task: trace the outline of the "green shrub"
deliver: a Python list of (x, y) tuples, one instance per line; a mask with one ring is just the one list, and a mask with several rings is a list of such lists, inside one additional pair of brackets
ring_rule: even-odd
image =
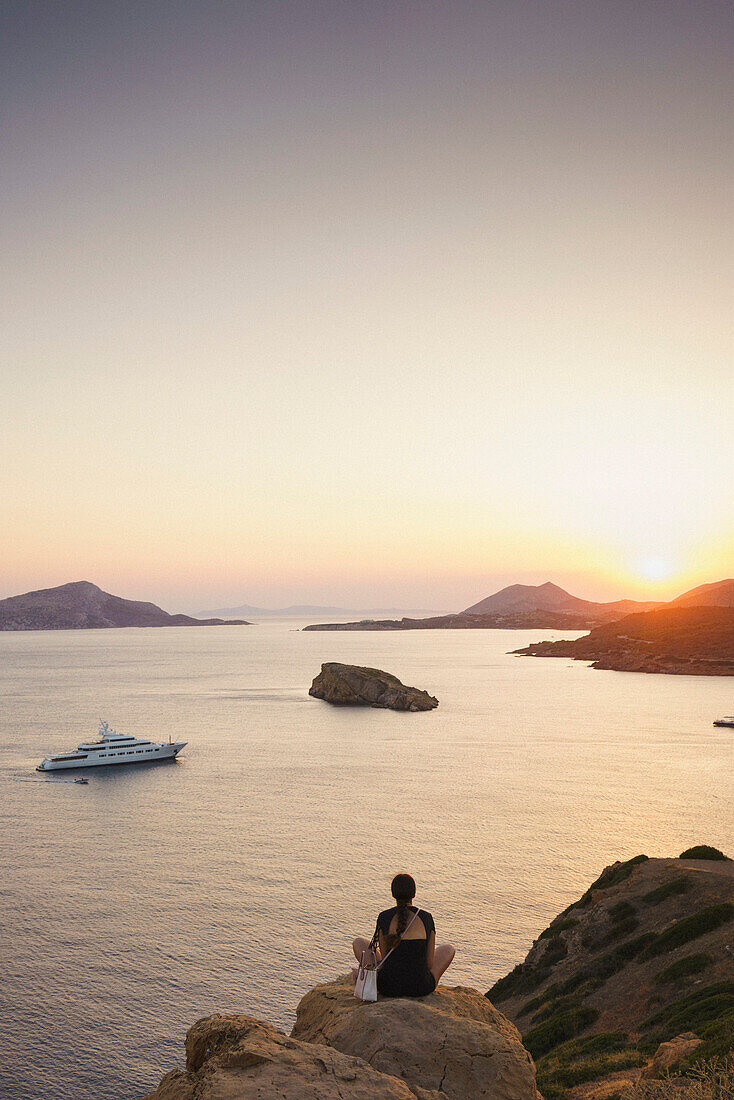
[(582, 937), (582, 943), (585, 948), (590, 951), (600, 950), (617, 940), (629, 935), (637, 929), (639, 922), (635, 916), (631, 915), (621, 918), (617, 923), (613, 923), (611, 929), (598, 936), (586, 935)]
[(714, 847), (706, 845), (698, 845), (686, 850), (680, 854), (679, 858), (683, 859), (706, 860), (724, 860), (729, 861), (729, 857), (726, 857), (721, 851)]
[(517, 964), (510, 973), (497, 981), (485, 995), (488, 998), (494, 1002), (499, 1002), (513, 996), (515, 992), (523, 972), (523, 964)]
[(624, 1049), (628, 1046), (628, 1034), (619, 1030), (615, 1032), (602, 1032), (584, 1037), (579, 1037), (569, 1040), (556, 1048), (546, 1057), (546, 1061), (551, 1061), (560, 1063), (569, 1062), (584, 1056), (600, 1053), (607, 1053)]
[(689, 1060), (691, 1064), (696, 1064), (714, 1057), (725, 1057), (734, 1050), (734, 1011), (728, 1011), (717, 1018), (699, 1027), (697, 1032), (704, 1042), (694, 1051)]
[(574, 996), (566, 996), (556, 998), (549, 1002), (531, 1017), (531, 1024), (536, 1024), (540, 1023), (561, 1011), (574, 1007), (578, 1007), (581, 1003), (581, 998)]
[(629, 918), (633, 918), (635, 914), (635, 908), (629, 901), (622, 901), (609, 908), (609, 916), (614, 924), (627, 921)]
[(511, 973), (501, 979), (484, 995), (494, 1003), (499, 1003), (519, 994), (528, 993), (534, 990), (551, 976), (551, 967), (541, 967), (536, 970), (527, 968), (522, 964), (518, 964)]
[(648, 860), (647, 855), (641, 854), (627, 861), (616, 864), (606, 868), (578, 901), (571, 904), (563, 913), (564, 917), (575, 908), (586, 908), (592, 903), (593, 890), (606, 889), (623, 881), (629, 876), (637, 865)]
[(547, 928), (540, 934), (539, 939), (543, 939), (555, 936), (561, 932), (578, 925), (579, 921), (571, 917), (563, 920), (558, 921)]
[(654, 979), (656, 983), (663, 984), (676, 982), (694, 973), (698, 973), (707, 967), (712, 961), (712, 957), (704, 952), (686, 956), (670, 966), (658, 972)]
[(573, 1064), (561, 1066), (552, 1070), (538, 1070), (537, 1081), (539, 1090), (544, 1097), (548, 1095), (547, 1086), (554, 1088), (571, 1088), (582, 1083), (600, 1078), (610, 1073), (643, 1064), (646, 1060), (639, 1051), (630, 1050), (606, 1054), (599, 1054), (578, 1061)]
[(518, 1011), (519, 1016), (533, 1012), (553, 998), (559, 995), (561, 991), (561, 987), (560, 983), (554, 983), (545, 990), (545, 991), (524, 1004)]
[(573, 992), (584, 985), (588, 985), (586, 992), (590, 992), (601, 985), (613, 974), (624, 968), (625, 964), (652, 944), (657, 938), (655, 933), (646, 933), (620, 945), (611, 952), (594, 960), (578, 971), (561, 985), (561, 993), (565, 994)]
[(636, 917), (631, 916), (616, 923), (613, 931), (608, 938), (611, 941), (630, 934), (638, 928), (639, 922)]
[(727, 1051), (726, 1043), (734, 1040), (734, 982), (726, 981), (712, 984), (672, 1002), (642, 1023), (641, 1030), (650, 1033), (638, 1043), (638, 1050), (652, 1054), (659, 1044), (685, 1031), (691, 1030), (705, 1040), (706, 1046), (702, 1051), (704, 1044), (694, 1052), (697, 1061)]
[(664, 1024), (671, 1017), (703, 1000), (724, 994), (734, 997), (734, 981), (720, 981), (692, 992), (675, 1001), (669, 1003), (666, 1007), (644, 1021), (640, 1026), (644, 1030), (657, 1025)]
[(642, 901), (652, 906), (656, 905), (665, 900), (669, 897), (675, 895), (683, 894), (691, 889), (691, 885), (690, 874), (670, 881), (662, 885), (642, 896)]
[(550, 968), (557, 962), (566, 957), (568, 953), (568, 949), (564, 941), (559, 935), (548, 940), (546, 948), (537, 965), (542, 968)]
[(734, 915), (734, 906), (730, 903), (723, 903), (716, 905), (710, 906), (689, 917), (677, 921), (659, 934), (644, 952), (643, 958), (651, 958), (672, 950), (710, 931), (731, 920)]
[(523, 1043), (534, 1058), (538, 1058), (562, 1042), (577, 1035), (586, 1027), (598, 1018), (599, 1012), (595, 1008), (581, 1006), (559, 1013), (531, 1030), (523, 1037)]

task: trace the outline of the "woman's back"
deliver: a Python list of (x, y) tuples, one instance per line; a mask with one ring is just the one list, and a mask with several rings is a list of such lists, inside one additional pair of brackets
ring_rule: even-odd
[(389, 937), (397, 932), (399, 913), (397, 906), (384, 911), (378, 917), (377, 925), (380, 935), (384, 961), (378, 971), (378, 990), (382, 995), (395, 997), (402, 996), (417, 997), (426, 996), (435, 989), (435, 979), (428, 966), (427, 955), (431, 935), (435, 935), (435, 926), (431, 914), (414, 906), (408, 906), (407, 926), (404, 931), (399, 942), (389, 954)]

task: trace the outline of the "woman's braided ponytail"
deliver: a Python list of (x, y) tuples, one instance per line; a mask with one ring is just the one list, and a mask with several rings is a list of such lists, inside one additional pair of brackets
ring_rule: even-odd
[(391, 887), (391, 892), (396, 901), (397, 909), (397, 925), (395, 933), (389, 934), (385, 937), (387, 949), (392, 950), (399, 943), (406, 929), (410, 913), (410, 904), (415, 896), (416, 886), (412, 876), (405, 874), (398, 874), (393, 880)]

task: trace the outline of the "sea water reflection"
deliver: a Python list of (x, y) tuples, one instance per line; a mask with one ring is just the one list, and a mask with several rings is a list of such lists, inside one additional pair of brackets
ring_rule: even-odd
[[(348, 968), (351, 937), (370, 930), (394, 871), (407, 868), (419, 880), (419, 901), (434, 913), (440, 936), (459, 948), (450, 978), (483, 990), (524, 956), (535, 935), (611, 861), (639, 853), (673, 854), (698, 841), (733, 849), (734, 828), (727, 800), (732, 760), (732, 732), (712, 727), (712, 717), (731, 710), (731, 684), (724, 678), (665, 677), (591, 671), (579, 663), (511, 657), (507, 651), (551, 632), (299, 633), (292, 622), (251, 627), (0, 634), (0, 773), (3, 825), (0, 835), (2, 921), (4, 1096), (117, 1100), (144, 1092), (182, 1058), (184, 1031), (196, 1018), (214, 1011), (242, 1011), (289, 1028), (299, 996), (314, 984)], [(100, 714), (125, 733), (190, 742), (177, 763), (94, 770), (87, 787), (35, 775), (40, 757), (90, 737)], [(420, 714), (338, 709), (309, 698), (306, 691), (322, 660), (378, 665), (439, 697), (438, 710)]]

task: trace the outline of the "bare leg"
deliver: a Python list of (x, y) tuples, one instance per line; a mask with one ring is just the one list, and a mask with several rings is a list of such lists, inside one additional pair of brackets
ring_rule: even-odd
[[(357, 960), (361, 965), (362, 953), (370, 948), (370, 940), (363, 937), (356, 937), (352, 944), (354, 955)], [(357, 967), (351, 970), (352, 979), (355, 983), (358, 975)]]
[(439, 980), (448, 968), (455, 957), (455, 948), (450, 944), (445, 944), (435, 947), (433, 966), (430, 968), (438, 986)]

